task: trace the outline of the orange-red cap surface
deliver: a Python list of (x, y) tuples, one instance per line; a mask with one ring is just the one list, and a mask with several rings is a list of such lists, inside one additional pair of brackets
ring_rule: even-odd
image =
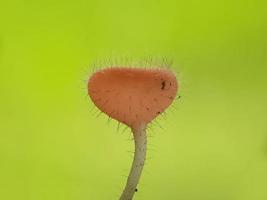
[(88, 94), (96, 106), (103, 112), (112, 118), (118, 120), (118, 121), (127, 125), (132, 128), (147, 124), (150, 122), (167, 108), (173, 101), (177, 93), (178, 85), (175, 74), (170, 69), (156, 68), (149, 69), (143, 68), (134, 68), (114, 67), (112, 68), (108, 68), (98, 71), (91, 76), (88, 82)]

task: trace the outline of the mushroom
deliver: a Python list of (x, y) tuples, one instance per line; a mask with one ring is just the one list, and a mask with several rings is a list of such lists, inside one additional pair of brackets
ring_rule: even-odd
[(121, 67), (113, 67), (100, 70), (92, 74), (88, 82), (88, 93), (95, 106), (110, 117), (130, 127), (132, 131), (135, 143), (135, 151), (133, 163), (124, 189), (120, 198), (120, 200), (131, 200), (137, 190), (137, 185), (139, 181), (145, 161), (146, 155), (146, 145), (147, 143), (146, 128), (149, 123), (159, 115), (164, 112), (167, 107), (169, 107), (175, 98), (177, 92), (178, 86), (175, 74), (170, 69), (160, 68), (143, 68)]

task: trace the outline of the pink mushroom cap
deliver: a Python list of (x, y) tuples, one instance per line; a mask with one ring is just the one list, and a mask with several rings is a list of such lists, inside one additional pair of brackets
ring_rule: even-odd
[(88, 82), (88, 93), (94, 104), (103, 112), (112, 118), (132, 128), (147, 124), (149, 123), (160, 114), (164, 112), (167, 107), (170, 106), (175, 98), (178, 88), (178, 83), (175, 75), (171, 70), (162, 68), (140, 68), (118, 67), (114, 67), (96, 71), (90, 78)]

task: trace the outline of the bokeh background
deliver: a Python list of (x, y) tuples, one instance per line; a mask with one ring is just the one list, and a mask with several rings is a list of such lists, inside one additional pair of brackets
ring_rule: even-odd
[(145, 56), (166, 56), (174, 61), (172, 68), (178, 72), (181, 99), (167, 113), (166, 119), (157, 120), (163, 129), (155, 123), (149, 131), (149, 148), (147, 162), (135, 200), (215, 200), (267, 200), (267, 127), (266, 123), (267, 103), (266, 55), (267, 51), (267, 1), (229, 0), (222, 1), (202, 0), (175, 1), (171, 0), (137, 0), (133, 1), (115, 0), (78, 0), (74, 1), (30, 0), (0, 0), (0, 199), (7, 200), (114, 200), (118, 199), (126, 179), (132, 159), (133, 144), (129, 130), (123, 131), (123, 126), (118, 129), (115, 120), (108, 123), (105, 115), (96, 116), (95, 111), (90, 111), (92, 105), (86, 93), (86, 81), (92, 71), (91, 63), (98, 60), (120, 56), (128, 56), (134, 58)]

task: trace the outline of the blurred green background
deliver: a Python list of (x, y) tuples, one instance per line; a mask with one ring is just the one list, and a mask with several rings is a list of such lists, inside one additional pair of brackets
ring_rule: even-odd
[(138, 200), (263, 200), (267, 200), (267, 127), (266, 123), (267, 101), (266, 55), (267, 51), (267, 1), (228, 0), (222, 1), (202, 0), (175, 1), (171, 0), (137, 0), (133, 1), (113, 0), (40, 1), (24, 0), (0, 0), (0, 199), (7, 200), (117, 200), (121, 192), (132, 161), (133, 144), (129, 130), (123, 133), (122, 127), (118, 131), (116, 122), (107, 123), (107, 118), (103, 115), (98, 117), (90, 111), (92, 104), (86, 94), (86, 80), (92, 71), (90, 63), (100, 58), (107, 58), (111, 55), (137, 57), (150, 55), (155, 56), (166, 56), (174, 60), (173, 69), (179, 72), (180, 92), (182, 98), (167, 113), (167, 118), (158, 120), (164, 131), (156, 123), (149, 132), (149, 145), (148, 158), (136, 198)]

